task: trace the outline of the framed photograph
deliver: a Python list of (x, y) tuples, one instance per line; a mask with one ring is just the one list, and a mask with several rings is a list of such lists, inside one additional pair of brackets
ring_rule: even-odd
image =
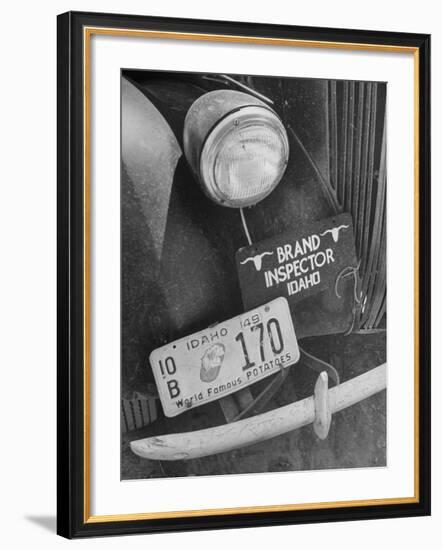
[(58, 534), (69, 538), (107, 535), (426, 515), (430, 513), (430, 43), (429, 35), (71, 12), (58, 16)]

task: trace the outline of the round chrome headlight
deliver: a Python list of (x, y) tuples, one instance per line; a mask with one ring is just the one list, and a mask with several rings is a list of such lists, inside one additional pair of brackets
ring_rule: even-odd
[(212, 200), (224, 206), (237, 208), (256, 204), (270, 193), (280, 181), (288, 164), (289, 148), (286, 130), (277, 114), (265, 103), (249, 94), (228, 90), (220, 90), (205, 94), (193, 103), (186, 116), (184, 127), (184, 152), (189, 163), (204, 191)]

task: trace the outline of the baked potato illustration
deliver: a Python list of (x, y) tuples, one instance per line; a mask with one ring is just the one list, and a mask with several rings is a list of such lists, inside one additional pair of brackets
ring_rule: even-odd
[(214, 381), (217, 377), (221, 368), (224, 358), (225, 353), (225, 349), (224, 345), (220, 343), (216, 343), (206, 350), (202, 357), (201, 362), (200, 379), (205, 382), (209, 383)]

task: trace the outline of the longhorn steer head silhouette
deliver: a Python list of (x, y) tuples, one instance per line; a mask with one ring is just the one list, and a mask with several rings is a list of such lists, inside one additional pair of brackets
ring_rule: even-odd
[(262, 265), (262, 258), (267, 255), (273, 255), (273, 252), (262, 252), (264, 253), (260, 254), (250, 257), (241, 262), (240, 261), (241, 265), (243, 265), (251, 261), (254, 263), (255, 268), (257, 271), (261, 271)]
[(345, 229), (349, 227), (348, 225), (343, 225), (327, 230), (320, 234), (320, 236), (324, 236), (329, 233), (331, 233), (334, 241), (335, 243), (338, 242), (339, 238), (339, 233), (341, 229)]

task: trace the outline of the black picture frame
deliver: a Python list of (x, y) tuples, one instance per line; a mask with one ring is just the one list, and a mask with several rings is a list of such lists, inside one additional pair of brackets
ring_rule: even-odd
[[(58, 346), (57, 429), (58, 435), (57, 500), (58, 534), (68, 538), (211, 529), (218, 529), (430, 515), (430, 507), (430, 278), (430, 35), (419, 34), (213, 21), (96, 13), (70, 12), (58, 16), (57, 61), (57, 120), (58, 143), (57, 147), (58, 211), (57, 232), (58, 270), (57, 309), (58, 319), (57, 338)], [(418, 61), (419, 121), (417, 140), (419, 149), (418, 188), (418, 237), (419, 247), (418, 264), (419, 284), (416, 290), (418, 301), (418, 431), (419, 435), (417, 499), (413, 502), (311, 509), (145, 519), (114, 518), (103, 520), (89, 516), (85, 456), (89, 449), (84, 434), (86, 401), (90, 398), (84, 376), (85, 320), (84, 302), (85, 284), (85, 231), (84, 154), (85, 150), (84, 83), (84, 31), (86, 27), (158, 31), (174, 33), (193, 33), (338, 43), (349, 47), (353, 44), (412, 48)]]

